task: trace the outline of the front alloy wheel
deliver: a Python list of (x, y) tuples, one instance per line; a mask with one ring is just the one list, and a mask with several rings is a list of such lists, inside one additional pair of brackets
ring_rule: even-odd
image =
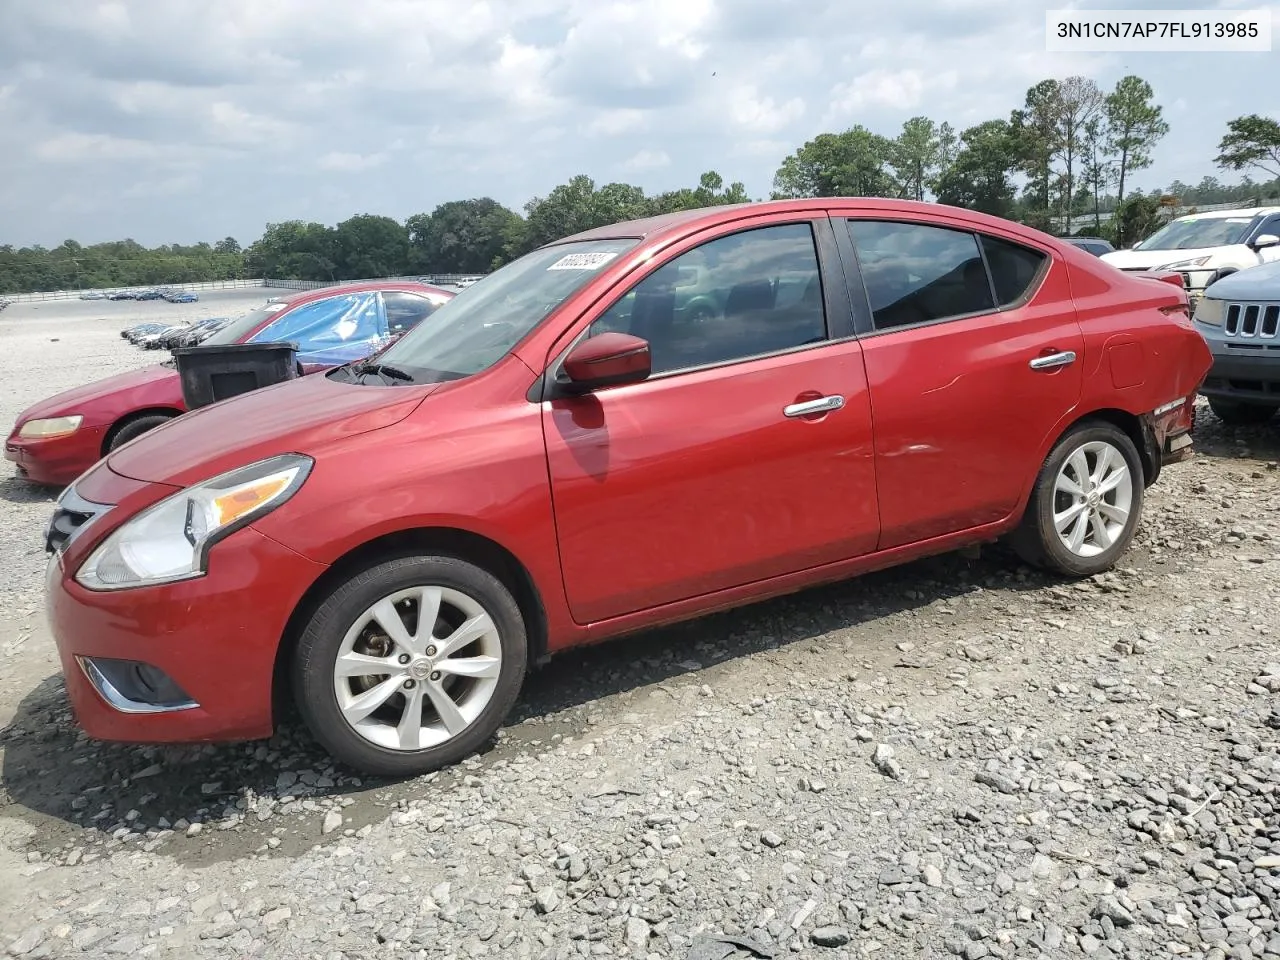
[(412, 751), (437, 746), (466, 731), (492, 699), (501, 670), (502, 649), (495, 622), (473, 597), (456, 590), (436, 585), (401, 590), (381, 599), (361, 614), (345, 635), (333, 671), (335, 697), (346, 721), (361, 737), (383, 748)]
[(402, 557), (363, 571), (342, 584), (318, 607), (300, 640), (294, 662), (294, 683), (299, 709), (313, 733), (337, 758), (366, 773), (394, 776), (417, 775), (457, 761), (481, 747), (499, 727), (519, 692), (526, 661), (525, 629), (516, 600), (499, 580), (481, 568), (454, 557)]

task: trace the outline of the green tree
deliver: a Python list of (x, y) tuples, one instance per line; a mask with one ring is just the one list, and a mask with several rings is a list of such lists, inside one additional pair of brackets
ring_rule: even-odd
[(1077, 178), (1082, 158), (1088, 151), (1089, 130), (1103, 107), (1103, 95), (1093, 80), (1079, 76), (1071, 76), (1057, 84), (1057, 125), (1056, 138), (1064, 166), (1059, 208), (1065, 227), (1069, 229), (1078, 183)]
[(319, 223), (295, 220), (268, 224), (262, 237), (247, 249), (244, 256), (245, 270), (248, 276), (286, 279), (323, 280), (337, 279), (337, 254), (335, 230)]
[(857, 196), (881, 197), (897, 195), (892, 178), (886, 170), (891, 154), (891, 141), (859, 125), (842, 133), (818, 135), (785, 159), (774, 176), (774, 196), (778, 198)]
[(431, 214), (419, 214), (409, 218), (406, 224), (410, 247), (409, 268), (416, 272), (463, 273), (485, 273), (501, 263), (505, 254), (511, 220), (520, 220), (520, 216), (489, 197), (441, 203)]
[(526, 227), (521, 238), (522, 252), (595, 226), (595, 182), (587, 175), (577, 175), (564, 184), (557, 186), (544, 198), (534, 198), (525, 205)]
[(922, 202), (928, 192), (935, 188), (937, 179), (948, 161), (954, 140), (954, 131), (946, 122), (939, 125), (927, 117), (917, 116), (906, 121), (898, 137), (890, 143), (889, 161), (902, 196)]
[(1090, 203), (1094, 218), (1094, 234), (1101, 234), (1101, 206), (1103, 193), (1111, 182), (1114, 174), (1114, 164), (1107, 152), (1107, 131), (1105, 118), (1101, 116), (1093, 116), (1085, 126), (1083, 139), (1084, 165), (1083, 174), (1086, 186), (1084, 192), (1084, 203)]
[(1132, 172), (1150, 167), (1155, 146), (1170, 130), (1162, 115), (1162, 108), (1153, 102), (1154, 92), (1150, 84), (1135, 75), (1128, 75), (1118, 81), (1113, 91), (1105, 97), (1103, 109), (1106, 121), (1107, 150), (1115, 157), (1117, 185), (1117, 204), (1122, 204), (1125, 199), (1127, 179)]
[(1164, 223), (1158, 199), (1135, 192), (1116, 209), (1116, 236), (1117, 246), (1120, 242), (1131, 243), (1136, 242), (1154, 233)]
[(523, 252), (576, 233), (617, 222), (647, 216), (651, 211), (650, 201), (639, 187), (621, 183), (609, 183), (597, 189), (593, 180), (585, 175), (579, 175), (553, 189), (545, 198), (536, 198), (527, 203), (525, 228), (519, 235), (519, 252)]
[(683, 188), (656, 195), (650, 202), (651, 212), (655, 214), (720, 205), (749, 202), (749, 198), (742, 183), (734, 182), (726, 188), (722, 177), (716, 171), (707, 171), (701, 175), (698, 188)]
[(1019, 145), (1010, 123), (1003, 120), (990, 120), (964, 130), (959, 137), (960, 148), (954, 159), (938, 178), (936, 190), (938, 202), (967, 208), (1003, 217), (1011, 217), (1014, 207), (1014, 189), (1010, 179), (1010, 171), (1015, 169), (1019, 156)]
[(402, 275), (408, 272), (409, 237), (405, 226), (390, 217), (367, 214), (354, 216), (336, 226), (334, 233), (334, 244), (337, 278), (342, 279), (358, 279)]
[(1221, 139), (1216, 163), (1222, 168), (1237, 171), (1248, 168), (1258, 169), (1280, 179), (1280, 121), (1255, 114), (1234, 118), (1228, 122), (1228, 133)]
[(1053, 182), (1053, 163), (1061, 152), (1060, 129), (1061, 99), (1058, 80), (1046, 79), (1026, 91), (1023, 108), (1013, 111), (1010, 120), (1012, 136), (1017, 147), (1018, 167), (1028, 177), (1027, 206), (1024, 216), (1033, 224), (1043, 229), (1050, 227), (1051, 193)]
[(241, 246), (235, 238), (229, 236), (219, 241), (212, 247), (216, 253), (227, 255), (235, 255), (241, 253)]

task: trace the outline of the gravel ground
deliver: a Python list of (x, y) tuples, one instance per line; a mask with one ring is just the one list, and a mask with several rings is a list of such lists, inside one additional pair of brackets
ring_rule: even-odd
[[(568, 655), (535, 676), (494, 748), (443, 773), (404, 783), (363, 781), (333, 767), (294, 724), (266, 743), (183, 749), (123, 748), (87, 742), (72, 726), (40, 608), (41, 530), (52, 498), (8, 476), (0, 485), (0, 863), (0, 947), (19, 957), (299, 958), (639, 957), (702, 960), (756, 956), (857, 957), (1280, 957), (1280, 469), (1280, 426), (1230, 430), (1203, 410), (1195, 460), (1169, 468), (1149, 496), (1142, 531), (1120, 570), (1081, 584), (1046, 580), (997, 550), (933, 560)], [(0, 427), (40, 395), (149, 360), (115, 336), (124, 319), (152, 305), (75, 304), (42, 309), (17, 304), (0, 317)]]

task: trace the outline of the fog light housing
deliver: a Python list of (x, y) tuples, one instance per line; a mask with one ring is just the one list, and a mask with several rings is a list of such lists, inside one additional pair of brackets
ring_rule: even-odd
[(81, 667), (90, 682), (106, 702), (116, 710), (126, 713), (159, 713), (191, 709), (199, 705), (162, 669), (146, 662), (98, 657), (77, 657)]

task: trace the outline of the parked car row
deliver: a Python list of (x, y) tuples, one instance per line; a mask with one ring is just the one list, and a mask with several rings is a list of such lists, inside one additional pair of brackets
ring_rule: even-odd
[(175, 324), (151, 322), (138, 324), (121, 331), (121, 336), (144, 349), (171, 349), (182, 346), (192, 346), (202, 342), (231, 321), (229, 317), (216, 317)]
[(163, 300), (172, 303), (189, 303), (198, 301), (199, 297), (195, 292), (161, 287), (161, 288), (137, 290), (121, 290), (108, 293), (96, 290), (83, 292), (78, 299), (85, 300), (101, 300), (122, 301), (129, 300), (140, 301)]
[[(192, 324), (153, 330), (134, 328), (121, 332), (140, 346), (160, 348), (187, 345), (186, 338), (193, 334), (209, 345), (287, 341), (298, 343), (297, 360), (306, 374), (366, 358), (430, 315), (454, 294), (417, 283), (397, 281), (339, 285), (300, 293), (263, 305), (212, 330)], [(39, 483), (65, 486), (110, 451), (186, 411), (180, 381), (172, 363), (163, 363), (105, 379), (55, 396), (32, 406), (20, 415), (5, 445), (5, 457), (15, 463), (20, 474)]]
[(337, 759), (372, 774), (410, 775), (459, 760), (488, 741), (516, 700), (528, 666), (567, 648), (996, 538), (1006, 538), (1024, 560), (1072, 577), (1093, 575), (1116, 564), (1138, 528), (1146, 488), (1191, 451), (1192, 404), (1213, 360), (1181, 285), (1117, 270), (1075, 246), (1017, 224), (956, 208), (894, 200), (810, 199), (688, 211), (595, 229), (536, 249), (451, 298), (415, 284), (350, 285), (299, 294), (230, 322), (205, 342), (298, 341), (300, 358), (316, 372), (184, 414), (174, 371), (160, 366), (64, 393), (23, 413), (5, 451), (32, 478), (67, 483), (47, 531), (49, 617), (75, 713), (91, 737), (134, 742), (206, 741), (268, 737), (278, 720), (279, 692), (290, 690), (308, 727)]

